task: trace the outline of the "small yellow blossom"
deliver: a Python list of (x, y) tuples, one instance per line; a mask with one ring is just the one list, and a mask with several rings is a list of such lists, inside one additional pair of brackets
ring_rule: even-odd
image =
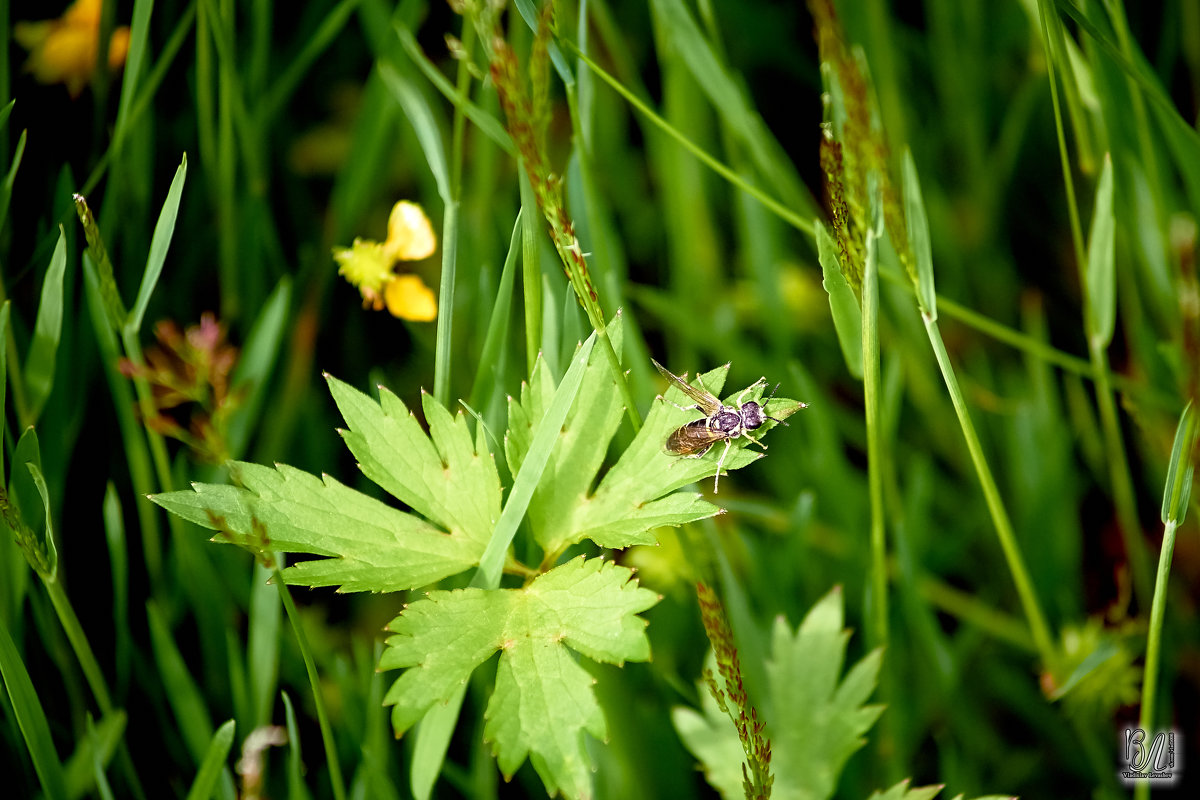
[[(96, 65), (100, 31), (101, 0), (76, 0), (59, 19), (36, 22), (18, 22), (14, 27), (14, 37), (30, 54), (25, 66), (41, 84), (64, 83), (72, 97), (77, 97), (91, 79)], [(126, 25), (114, 30), (108, 46), (108, 66), (115, 70), (123, 65), (129, 46), (130, 30)]]
[(437, 304), (434, 292), (415, 274), (397, 275), (384, 289), (384, 295), (387, 308), (396, 317), (413, 321), (429, 322), (437, 318)]
[(409, 261), (427, 258), (433, 254), (436, 248), (436, 238), (429, 220), (420, 206), (408, 201), (400, 201), (393, 207), (388, 224), (388, 237), (384, 245), (385, 250), (396, 259)]
[(379, 311), (385, 307), (396, 317), (413, 321), (433, 321), (437, 314), (436, 297), (419, 276), (412, 274), (398, 275), (392, 271), (397, 261), (421, 260), (432, 255), (436, 248), (436, 238), (429, 220), (419, 205), (401, 200), (393, 206), (388, 225), (388, 239), (383, 243), (356, 238), (350, 248), (334, 247), (332, 256), (339, 266), (339, 272), (351, 283), (358, 287), (365, 305)]
[(334, 260), (339, 264), (339, 274), (345, 276), (348, 281), (358, 287), (364, 298), (364, 304), (370, 304), (377, 309), (382, 308), (381, 290), (385, 284), (395, 277), (392, 271), (393, 259), (387, 258), (383, 245), (377, 242), (356, 238), (350, 248), (335, 247), (333, 251)]

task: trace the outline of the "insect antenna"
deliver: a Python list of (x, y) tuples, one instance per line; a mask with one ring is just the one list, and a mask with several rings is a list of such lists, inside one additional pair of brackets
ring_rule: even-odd
[[(760, 407), (764, 410), (763, 418), (774, 421), (779, 424), (790, 427), (789, 423), (783, 420), (775, 418), (765, 414), (765, 410), (767, 403), (773, 398), (780, 385), (779, 382), (768, 397), (760, 402)], [(807, 404), (801, 404), (801, 407), (806, 407)]]

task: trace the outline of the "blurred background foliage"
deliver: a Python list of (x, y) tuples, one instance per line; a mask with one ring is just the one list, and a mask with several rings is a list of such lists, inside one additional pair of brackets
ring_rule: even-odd
[[(141, 495), (224, 477), (220, 457), (289, 464), (373, 491), (342, 446), (322, 370), (358, 387), (385, 383), (413, 408), (441, 362), (448, 400), (467, 399), (496, 432), (538, 348), (558, 375), (589, 326), (546, 242), (522, 265), (509, 311), (500, 277), (522, 199), (513, 155), (468, 121), (457, 140), (454, 108), (421, 67), (463, 84), (479, 111), (503, 121), (493, 86), (451, 56), (464, 42), (463, 21), (443, 2), (210, 0), (110, 3), (93, 16), (104, 34), (127, 25), (123, 71), (98, 70), (94, 44), (76, 82), (40, 71), (27, 22), (64, 13), (64, 4), (13, 0), (0, 11), (0, 104), (16, 99), (0, 135), (7, 215), (0, 217), (0, 290), (11, 303), (4, 452), (14, 495), (20, 442), (39, 447), (63, 584), (113, 696), (99, 703), (55, 615), (55, 595), (42, 589), (16, 546), (3, 542), (0, 616), (35, 686), (60, 758), (103, 741), (89, 723), (125, 711), (124, 743), (107, 770), (118, 795), (186, 793), (219, 720), (237, 719), (236, 747), (253, 727), (294, 717), (312, 797), (330, 793), (302, 662), (262, 572), (241, 550), (206, 545), (203, 534), (151, 508)], [(1163, 530), (1158, 513), (1178, 414), (1200, 387), (1200, 329), (1194, 252), (1200, 193), (1200, 11), (1190, 2), (1144, 4), (845, 0), (836, 4), (848, 42), (863, 48), (898, 184), (901, 151), (912, 149), (930, 220), (942, 332), (1056, 644), (1056, 665), (1039, 660), (910, 289), (883, 276), (879, 321), (890, 627), (878, 700), (888, 709), (841, 780), (840, 796), (859, 797), (906, 776), (968, 794), (1115, 797), (1120, 726), (1137, 721), (1149, 594)], [(569, 90), (555, 77), (548, 142), (605, 314), (626, 314), (625, 363), (643, 416), (661, 386), (648, 357), (690, 374), (732, 360), (732, 386), (765, 376), (811, 406), (773, 436), (768, 458), (720, 482), (726, 516), (622, 556), (664, 600), (648, 614), (654, 662), (596, 670), (611, 741), (594, 746), (599, 797), (703, 797), (708, 790), (669, 723), (671, 706), (697, 703), (695, 683), (707, 650), (691, 581), (717, 574), (753, 695), (775, 615), (797, 622), (834, 584), (844, 586), (849, 625), (864, 632), (870, 563), (863, 391), (840, 355), (811, 235), (715, 173), (563, 48)], [(803, 4), (747, 0), (624, 2), (560, 3), (558, 29), (675, 130), (806, 222), (822, 213), (822, 83), (811, 14)], [(407, 796), (411, 743), (391, 741), (374, 666), (382, 625), (398, 610), (398, 598), (297, 591), (346, 770), (361, 797)], [(440, 293), (438, 322), (408, 322), (369, 308), (337, 271), (331, 248), (383, 237), (395, 201), (417, 201), (441, 232), (445, 210), (420, 127), (453, 159), (459, 204), (452, 303), (443, 286), (444, 252), (400, 267)], [(1195, 502), (1177, 543), (1167, 603), (1157, 720), (1179, 727), (1192, 764), (1199, 763), (1200, 626), (1195, 607), (1200, 573)], [(125, 305), (132, 305), (172, 177), (186, 152), (187, 173), (168, 255), (140, 326), (119, 343), (87, 289), (73, 192), (84, 194), (100, 228)], [(1117, 319), (1111, 345), (1091, 353), (1071, 207), (1087, 226), (1105, 152), (1114, 161)], [(479, 740), (484, 697), (472, 693), (451, 749), (443, 796), (538, 796), (544, 790), (528, 765), (505, 787)], [(61, 225), (66, 255), (56, 359), (26, 362)], [(8, 698), (0, 703), (6, 772), (20, 796), (35, 794), (39, 781)], [(134, 409), (137, 347), (165, 375), (139, 374), (178, 402)], [(271, 796), (306, 796), (282, 754), (269, 756)], [(1047, 64), (1058, 79), (1070, 179), (1065, 183)], [(520, 58), (527, 56), (531, 29), (511, 10), (502, 21)], [(1048, 56), (1042, 14), (1059, 21), (1067, 38)], [(874, 643), (856, 633), (848, 658), (858, 660)], [(489, 330), (501, 337), (487, 362), (480, 359)], [(541, 293), (541, 311), (530, 315), (530, 278)], [(29, 401), (48, 369), (44, 407)], [(1107, 362), (1111, 394), (1092, 379)]]

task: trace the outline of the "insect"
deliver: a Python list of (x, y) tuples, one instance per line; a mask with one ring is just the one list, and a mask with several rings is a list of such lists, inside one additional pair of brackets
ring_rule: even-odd
[(698, 458), (706, 454), (716, 442), (725, 441), (725, 448), (718, 460), (714, 484), (714, 493), (718, 492), (719, 479), (724, 460), (734, 440), (742, 436), (766, 449), (766, 445), (750, 437), (747, 432), (761, 427), (767, 419), (786, 425), (784, 421), (765, 415), (765, 404), (754, 401), (741, 402), (745, 396), (760, 385), (766, 383), (765, 378), (761, 378), (741, 393), (733, 406), (723, 405), (719, 399), (704, 388), (699, 376), (700, 388), (693, 387), (688, 382), (669, 371), (656, 361), (650, 359), (662, 375), (696, 403), (691, 406), (675, 406), (685, 410), (695, 409), (704, 414), (704, 418), (692, 421), (674, 431), (667, 439), (664, 449), (670, 454)]

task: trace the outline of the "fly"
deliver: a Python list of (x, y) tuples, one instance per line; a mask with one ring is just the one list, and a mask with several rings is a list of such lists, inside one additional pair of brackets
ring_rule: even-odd
[(704, 388), (702, 380), (697, 376), (700, 387), (694, 387), (652, 359), (652, 362), (664, 377), (696, 403), (691, 406), (675, 406), (684, 410), (699, 410), (705, 417), (690, 422), (674, 431), (667, 439), (664, 450), (669, 454), (698, 458), (707, 453), (716, 442), (725, 441), (725, 448), (718, 460), (714, 484), (714, 493), (718, 492), (719, 479), (724, 460), (734, 440), (743, 436), (752, 443), (767, 446), (749, 436), (748, 432), (760, 428), (768, 419), (787, 426), (785, 421), (765, 415), (765, 402), (741, 401), (750, 392), (767, 381), (761, 378), (742, 392), (732, 406), (727, 406)]

